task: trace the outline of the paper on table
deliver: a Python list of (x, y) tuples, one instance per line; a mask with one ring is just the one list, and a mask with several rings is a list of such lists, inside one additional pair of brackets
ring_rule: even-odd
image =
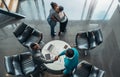
[(50, 44), (47, 49), (47, 50), (51, 52), (53, 50), (54, 46), (55, 45)]
[(45, 56), (46, 60), (50, 60), (51, 59), (50, 54), (45, 54)]

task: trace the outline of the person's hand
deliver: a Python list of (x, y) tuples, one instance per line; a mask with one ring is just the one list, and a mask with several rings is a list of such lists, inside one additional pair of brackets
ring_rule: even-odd
[(36, 43), (38, 51), (39, 50), (41, 49), (41, 46), (37, 43)]
[(51, 16), (51, 18), (52, 20), (57, 21), (54, 16)]
[(59, 57), (60, 56), (55, 56), (54, 60), (57, 61)]

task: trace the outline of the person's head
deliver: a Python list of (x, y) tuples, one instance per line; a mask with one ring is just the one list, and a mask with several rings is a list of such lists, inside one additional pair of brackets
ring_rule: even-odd
[(64, 10), (63, 6), (59, 6), (59, 12), (60, 12)]
[(50, 4), (53, 9), (55, 9), (58, 5), (58, 4), (54, 2), (50, 2), (52, 3)]
[(74, 51), (71, 49), (67, 49), (66, 51), (66, 55), (65, 53), (66, 57), (68, 57), (70, 59), (74, 57)]
[(31, 49), (34, 50), (39, 50), (40, 49), (40, 45), (36, 43), (31, 43), (30, 46)]
[(58, 13), (64, 10), (65, 9), (61, 6), (57, 6), (54, 10)]

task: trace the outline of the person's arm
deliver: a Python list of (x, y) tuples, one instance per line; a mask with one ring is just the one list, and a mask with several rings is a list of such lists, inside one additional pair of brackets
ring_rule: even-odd
[(52, 63), (56, 60), (52, 59), (54, 60), (46, 60), (42, 54), (43, 53), (39, 52), (36, 54), (36, 58), (37, 60), (42, 62), (43, 63), (47, 63), (45, 64), (50, 63)]
[(68, 19), (67, 15), (66, 15), (64, 11), (64, 16)]
[(66, 51), (66, 50), (62, 51), (58, 56), (60, 56), (65, 55)]
[(44, 58), (40, 57), (39, 60), (40, 58), (42, 62), (47, 64), (48, 63), (52, 63), (56, 60), (47, 60)]
[(55, 56), (55, 61), (57, 61), (60, 56), (65, 55), (66, 51), (65, 49), (64, 51), (62, 51), (59, 55)]
[(61, 20), (61, 19), (58, 13), (54, 13), (55, 20), (56, 19), (59, 23)]
[(51, 19), (55, 21), (58, 21), (55, 17), (56, 12), (52, 9), (50, 9), (50, 16), (49, 14), (50, 18)]
[(58, 21), (52, 14), (51, 18), (52, 20), (57, 21)]

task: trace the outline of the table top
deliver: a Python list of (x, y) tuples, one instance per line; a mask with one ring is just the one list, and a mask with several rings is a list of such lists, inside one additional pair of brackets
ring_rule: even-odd
[[(71, 46), (67, 43), (63, 41), (59, 40), (55, 40), (48, 42), (42, 49), (42, 53), (46, 60), (54, 59), (55, 55), (56, 56), (61, 52), (69, 48), (71, 48)], [(61, 70), (60, 71), (64, 69), (65, 68), (64, 65), (64, 57), (66, 56), (62, 56), (57, 60), (59, 61), (56, 61), (53, 63), (44, 64), (47, 68), (51, 70), (57, 71)]]

